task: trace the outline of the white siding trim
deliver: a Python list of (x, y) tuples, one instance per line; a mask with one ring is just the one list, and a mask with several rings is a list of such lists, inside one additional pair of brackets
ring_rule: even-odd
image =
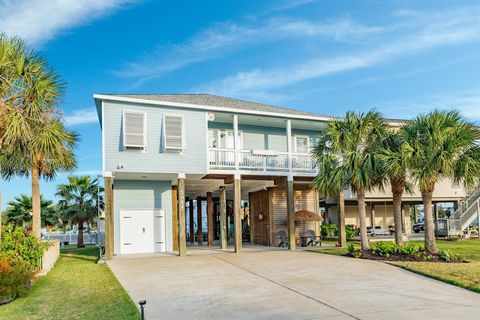
[(104, 108), (104, 102), (102, 99), (101, 104), (102, 123), (101, 130), (102, 128), (102, 173), (106, 172), (105, 171), (105, 165), (106, 161), (105, 156), (105, 127)]

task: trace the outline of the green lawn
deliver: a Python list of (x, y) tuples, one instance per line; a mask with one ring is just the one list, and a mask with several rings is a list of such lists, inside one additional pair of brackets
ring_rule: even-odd
[[(388, 263), (405, 269), (417, 273), (480, 293), (480, 240), (476, 239), (469, 240), (449, 241), (441, 240), (437, 240), (437, 245), (439, 250), (449, 250), (452, 255), (457, 254), (464, 257), (470, 263), (449, 263), (427, 262), (415, 262), (397, 261)], [(329, 254), (342, 255), (347, 254), (347, 249), (343, 248), (333, 249), (317, 249), (312, 251)], [(423, 242), (416, 241), (414, 243), (423, 244)]]
[(0, 307), (0, 319), (4, 320), (11, 319), (140, 319), (139, 313), (135, 305), (116, 279), (106, 264), (97, 264), (98, 256), (98, 248), (89, 245), (84, 250), (71, 247), (64, 249), (56, 265), (47, 276), (39, 277), (35, 283), (29, 296), (17, 300), (9, 304)]

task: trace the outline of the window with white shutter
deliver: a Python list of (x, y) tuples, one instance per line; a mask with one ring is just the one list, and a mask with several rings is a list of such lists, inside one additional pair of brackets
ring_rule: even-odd
[(164, 121), (163, 125), (164, 131), (164, 145), (165, 149), (178, 150), (183, 150), (185, 146), (184, 139), (184, 125), (183, 116), (169, 115), (164, 115)]
[(123, 143), (125, 148), (146, 148), (146, 112), (130, 111), (124, 110), (123, 117)]

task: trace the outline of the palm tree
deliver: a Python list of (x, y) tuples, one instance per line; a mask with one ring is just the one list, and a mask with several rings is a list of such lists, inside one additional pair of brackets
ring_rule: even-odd
[(344, 172), (346, 168), (342, 166), (342, 155), (334, 152), (331, 146), (331, 142), (335, 133), (339, 130), (338, 126), (342, 124), (338, 121), (333, 120), (329, 122), (328, 127), (320, 132), (318, 142), (314, 148), (312, 153), (317, 165), (318, 171), (322, 173), (322, 174), (317, 175), (313, 182), (314, 187), (325, 197), (337, 197), (338, 207), (338, 219), (337, 223), (338, 229), (338, 243), (340, 247), (346, 247), (345, 217), (344, 202), (344, 188), (348, 183), (346, 178), (348, 173)]
[(402, 150), (403, 142), (399, 132), (389, 132), (384, 142), (383, 149), (380, 156), (384, 166), (384, 171), (387, 178), (389, 180), (393, 197), (393, 208), (395, 231), (395, 241), (398, 245), (403, 242), (402, 217), (402, 198), (405, 191), (411, 191), (411, 185), (407, 178), (408, 165), (406, 155)]
[(425, 230), (425, 250), (430, 253), (437, 252), (435, 240), (432, 210), (432, 199), (436, 183), (441, 180), (451, 178), (458, 182), (462, 182), (466, 188), (477, 186), (480, 175), (480, 148), (477, 143), (480, 139), (480, 130), (472, 123), (467, 121), (456, 111), (440, 111), (436, 110), (425, 115), (421, 115), (401, 127), (400, 134), (405, 144), (403, 149), (407, 157), (410, 173), (419, 187), (421, 193), (424, 206)]
[(33, 215), (32, 232), (35, 236), (40, 237), (41, 211), (39, 183), (40, 178), (52, 179), (60, 170), (72, 170), (76, 165), (73, 150), (78, 138), (76, 133), (65, 128), (56, 107), (63, 92), (63, 84), (59, 81), (59, 77), (47, 66), (46, 61), (33, 51), (19, 38), (10, 38), (0, 33), (0, 69), (1, 73), (0, 94), (0, 171), (2, 178), (10, 179), (16, 175), (32, 177), (32, 211)]
[[(31, 224), (32, 220), (32, 197), (23, 194), (16, 197), (12, 201), (8, 202), (8, 206), (5, 212), (7, 217), (7, 223), (12, 223), (18, 226), (26, 227), (26, 226)], [(51, 200), (46, 200), (41, 197), (41, 221), (43, 227), (47, 227), (56, 225), (59, 221), (58, 217), (58, 213), (55, 206)]]
[[(382, 117), (376, 110), (370, 110), (370, 112), (357, 114), (351, 111), (347, 112), (344, 119), (330, 119), (326, 135), (326, 140), (323, 144), (329, 148), (325, 159), (326, 163), (323, 172), (319, 169), (319, 175), (326, 175), (326, 177), (317, 177), (316, 184), (320, 186), (323, 178), (328, 182), (322, 188), (333, 187), (338, 194), (343, 178), (357, 193), (358, 208), (360, 227), (359, 225), (362, 250), (369, 249), (366, 227), (366, 214), (365, 193), (375, 188), (383, 186), (383, 175), (381, 161), (379, 154), (387, 130), (387, 126)], [(325, 148), (321, 145), (315, 153), (318, 160), (322, 158), (321, 151)]]
[(98, 180), (94, 179), (92, 180), (90, 176), (83, 176), (79, 177), (68, 177), (69, 183), (67, 184), (61, 184), (57, 187), (57, 191), (56, 195), (60, 197), (59, 206), (61, 216), (78, 225), (78, 234), (77, 247), (84, 247), (83, 238), (83, 227), (85, 223), (89, 223), (98, 215), (98, 207), (102, 205), (103, 201), (100, 193), (104, 190), (98, 186)]

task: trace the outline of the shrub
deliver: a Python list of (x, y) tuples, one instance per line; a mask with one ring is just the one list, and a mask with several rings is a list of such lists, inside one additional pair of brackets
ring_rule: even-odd
[(355, 238), (356, 233), (354, 227), (347, 225), (345, 226), (346, 234), (346, 239), (349, 240), (353, 238), (354, 236)]
[(441, 250), (439, 253), (441, 259), (443, 259), (445, 261), (450, 262), (451, 260), (450, 254), (448, 250)]
[(0, 262), (0, 304), (8, 302), (20, 296), (24, 296), (29, 292), (34, 274), (26, 264), (21, 260), (17, 260), (13, 265), (13, 261), (6, 256), (4, 256)]
[(321, 233), (322, 237), (331, 238), (335, 238), (338, 234), (338, 228), (336, 224), (321, 224)]
[(14, 265), (22, 261), (23, 265), (31, 270), (36, 270), (40, 268), (41, 259), (45, 250), (49, 246), (49, 242), (44, 242), (36, 238), (32, 235), (26, 235), (23, 228), (10, 225), (6, 225), (2, 231), (2, 241), (0, 244), (0, 251), (2, 255), (7, 257), (11, 261), (10, 263)]
[(373, 246), (372, 251), (373, 254), (377, 254), (381, 256), (389, 257), (395, 250), (395, 248), (387, 243), (382, 241), (378, 241), (380, 242), (376, 242)]
[(395, 251), (402, 254), (402, 255), (411, 256), (415, 256), (420, 250), (420, 248), (416, 245), (412, 243), (403, 243), (405, 244), (395, 245)]
[(348, 251), (351, 256), (357, 258), (361, 257), (362, 253), (362, 251), (353, 244), (355, 243), (350, 243), (352, 242), (348, 243), (347, 248)]

